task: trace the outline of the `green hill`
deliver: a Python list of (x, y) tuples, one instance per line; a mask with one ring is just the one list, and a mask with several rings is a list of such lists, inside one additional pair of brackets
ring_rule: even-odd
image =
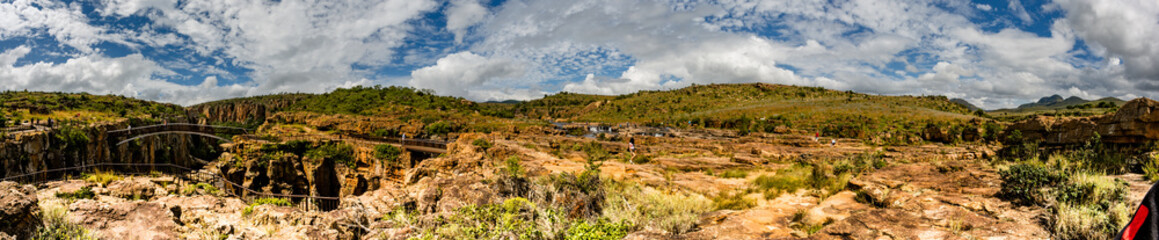
[(1065, 99), (1058, 95), (1054, 95), (1047, 97), (1043, 97), (1039, 101), (1020, 105), (1018, 108), (1010, 109), (1000, 109), (986, 112), (990, 115), (1000, 120), (1007, 121), (1015, 121), (1028, 118), (1039, 115), (1050, 116), (1089, 116), (1105, 114), (1116, 110), (1127, 101), (1112, 97), (1103, 98), (1091, 101), (1073, 96)]
[(0, 118), (11, 121), (38, 120), (48, 119), (74, 121), (87, 123), (113, 120), (119, 118), (153, 119), (168, 118), (179, 118), (185, 116), (184, 108), (178, 105), (160, 103), (112, 95), (95, 95), (84, 93), (5, 91), (0, 94)]
[(700, 127), (734, 129), (742, 132), (771, 132), (781, 126), (807, 131), (817, 131), (830, 136), (869, 138), (880, 136), (917, 135), (929, 124), (944, 125), (958, 125), (974, 119), (969, 109), (944, 97), (884, 96), (861, 94), (848, 91), (837, 91), (816, 87), (804, 87), (768, 84), (714, 84), (710, 85), (698, 85), (670, 91), (645, 91), (619, 96), (602, 96), (565, 93), (519, 104), (516, 108), (528, 117), (566, 121), (597, 122), (610, 124), (627, 123), (677, 127)]

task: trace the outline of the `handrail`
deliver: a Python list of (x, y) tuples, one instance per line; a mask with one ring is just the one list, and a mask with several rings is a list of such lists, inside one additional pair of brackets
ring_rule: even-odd
[[(148, 167), (152, 169), (160, 167), (165, 167), (172, 168), (188, 172), (195, 172), (197, 171), (180, 165), (169, 163), (97, 163), (95, 164), (51, 169), (18, 175), (8, 176), (0, 179), (0, 181), (15, 181), (25, 183), (31, 183), (19, 180), (27, 177), (65, 171), (87, 170), (87, 169), (103, 167)], [(230, 181), (220, 173), (210, 171), (209, 175), (221, 184), (227, 186), (231, 189), (239, 189), (247, 193), (249, 198), (259, 197), (296, 198), (305, 200), (309, 199), (311, 203), (318, 205), (326, 203), (337, 203), (341, 198), (335, 197), (304, 195), (284, 194), (262, 192), (247, 188), (240, 184)], [(240, 196), (233, 191), (224, 191), (230, 195), (238, 198), (248, 203), (253, 201), (246, 197)], [(308, 205), (302, 207), (307, 211), (311, 210)], [(328, 209), (336, 209), (338, 204), (335, 204)], [(188, 175), (177, 175), (183, 178), (188, 178)], [(328, 202), (318, 202), (318, 200), (323, 200)], [(46, 176), (43, 180), (48, 181)]]
[(158, 124), (143, 126), (135, 128), (130, 128), (115, 130), (111, 130), (107, 133), (117, 133), (130, 131), (135, 130), (145, 130), (155, 128), (159, 128), (177, 126), (189, 126), (211, 128), (216, 128), (237, 130), (241, 130), (247, 132), (247, 133), (251, 131), (251, 129), (237, 127), (214, 125), (197, 124), (189, 123), (169, 123), (165, 124)]

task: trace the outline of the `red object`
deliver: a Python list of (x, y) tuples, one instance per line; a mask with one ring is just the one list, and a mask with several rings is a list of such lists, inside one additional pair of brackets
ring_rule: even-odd
[(1141, 205), (1134, 216), (1132, 220), (1128, 226), (1123, 233), (1122, 238), (1124, 240), (1129, 240), (1133, 239), (1141, 226), (1146, 219), (1149, 213), (1149, 210), (1146, 205)]

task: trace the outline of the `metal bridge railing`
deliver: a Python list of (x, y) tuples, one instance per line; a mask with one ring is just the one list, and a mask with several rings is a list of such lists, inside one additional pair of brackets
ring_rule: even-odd
[[(175, 176), (174, 181), (180, 181), (199, 182), (194, 179), (190, 179), (190, 175), (198, 174), (198, 171), (179, 165), (168, 163), (97, 163), (97, 164), (51, 169), (0, 178), (0, 181), (12, 181), (24, 184), (38, 184), (65, 179), (74, 174), (86, 173), (95, 170), (115, 172), (122, 175), (153, 175), (159, 172)], [(227, 195), (241, 199), (247, 203), (251, 203), (258, 198), (278, 198), (287, 199), (297, 203), (295, 207), (304, 211), (326, 211), (338, 208), (340, 201), (338, 197), (268, 193), (245, 188), (240, 184), (230, 181), (219, 173), (209, 173), (214, 186), (224, 191)], [(245, 192), (239, 196), (238, 192)]]

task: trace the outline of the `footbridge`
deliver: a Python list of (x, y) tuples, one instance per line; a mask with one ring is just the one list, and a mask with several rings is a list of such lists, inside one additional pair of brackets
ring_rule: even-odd
[(370, 141), (387, 143), (402, 148), (406, 150), (439, 154), (446, 153), (448, 142), (435, 140), (406, 138), (388, 137), (373, 136), (360, 134), (349, 134), (349, 136)]
[(136, 127), (130, 127), (125, 129), (108, 131), (108, 138), (111, 142), (116, 140), (116, 145), (120, 145), (139, 138), (164, 134), (184, 134), (197, 135), (222, 140), (228, 142), (232, 142), (231, 140), (218, 136), (218, 134), (227, 134), (231, 135), (246, 134), (250, 133), (249, 129), (225, 126), (182, 123), (169, 123), (165, 124), (161, 124)]

